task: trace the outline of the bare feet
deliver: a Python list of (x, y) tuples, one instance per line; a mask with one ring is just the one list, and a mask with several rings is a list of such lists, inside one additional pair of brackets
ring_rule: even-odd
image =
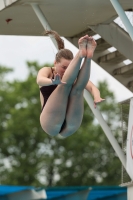
[(81, 58), (83, 58), (87, 56), (87, 45), (88, 39), (88, 35), (85, 36), (80, 38), (78, 42), (79, 46), (79, 54)]
[(85, 57), (90, 58), (94, 57), (93, 56), (94, 51), (97, 45), (94, 39), (92, 38), (94, 37), (88, 37), (90, 36), (86, 35), (85, 36), (80, 38), (78, 42), (79, 46), (79, 54), (81, 58)]
[(97, 45), (97, 44), (93, 38), (88, 36), (87, 49), (87, 58), (92, 58), (93, 56), (94, 51)]

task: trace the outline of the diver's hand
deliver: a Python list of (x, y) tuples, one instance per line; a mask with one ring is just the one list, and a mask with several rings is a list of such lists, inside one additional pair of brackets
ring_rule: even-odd
[(99, 98), (95, 98), (94, 101), (94, 108), (96, 108), (96, 105), (104, 101), (106, 99), (102, 99), (100, 96)]
[(57, 73), (56, 75), (55, 73), (54, 79), (51, 79), (53, 84), (53, 85), (66, 84), (66, 82), (62, 82), (61, 79), (60, 75)]

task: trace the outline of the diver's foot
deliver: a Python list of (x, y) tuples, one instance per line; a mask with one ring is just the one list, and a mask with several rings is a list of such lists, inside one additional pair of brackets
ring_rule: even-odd
[(93, 38), (92, 37), (88, 37), (87, 48), (87, 58), (92, 58), (94, 53), (95, 47), (96, 49), (97, 44)]
[(88, 35), (85, 36), (80, 38), (78, 42), (79, 48), (79, 54), (81, 58), (83, 58), (87, 56), (87, 45), (88, 39)]

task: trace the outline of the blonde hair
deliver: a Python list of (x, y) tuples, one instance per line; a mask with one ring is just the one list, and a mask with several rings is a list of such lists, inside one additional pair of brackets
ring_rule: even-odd
[(48, 31), (46, 31), (45, 34), (48, 35), (53, 35), (57, 43), (59, 51), (57, 53), (55, 58), (57, 62), (60, 62), (61, 58), (65, 58), (67, 60), (72, 60), (73, 58), (73, 54), (69, 49), (65, 49), (65, 47), (64, 42), (56, 31), (50, 30)]

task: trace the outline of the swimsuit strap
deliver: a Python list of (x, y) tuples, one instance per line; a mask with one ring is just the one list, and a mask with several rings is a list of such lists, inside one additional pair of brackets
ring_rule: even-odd
[(54, 78), (54, 75), (52, 67), (51, 68), (51, 69), (53, 76), (52, 78)]

